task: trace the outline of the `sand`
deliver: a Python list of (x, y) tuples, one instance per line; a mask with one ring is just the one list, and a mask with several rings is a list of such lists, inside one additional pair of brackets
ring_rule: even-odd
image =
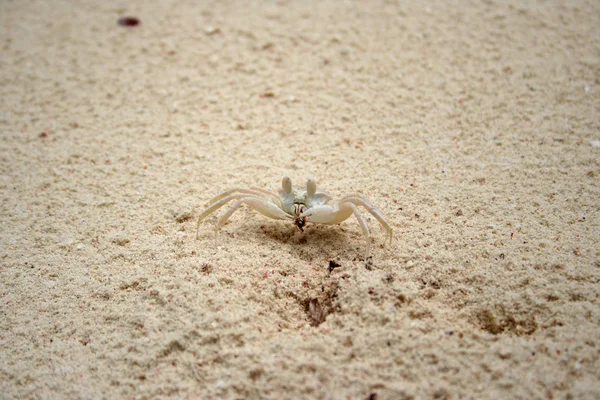
[[(451, 2), (255, 2), (3, 1), (0, 5), (0, 281), (0, 399), (226, 398), (231, 399), (365, 399), (600, 398), (600, 4), (596, 1), (459, 1)], [(219, 212), (203, 221), (196, 241), (196, 219), (212, 197), (230, 188), (256, 186), (277, 190), (286, 174), (301, 189), (309, 178), (336, 199), (359, 192), (383, 212), (394, 231), (394, 244), (384, 247), (385, 233), (363, 208), (372, 232), (372, 259), (365, 259), (366, 242), (355, 218), (334, 226), (309, 224), (302, 233), (292, 222), (269, 219), (244, 206), (232, 216), (215, 245), (213, 233)], [(118, 26), (121, 16), (139, 17), (139, 26)]]

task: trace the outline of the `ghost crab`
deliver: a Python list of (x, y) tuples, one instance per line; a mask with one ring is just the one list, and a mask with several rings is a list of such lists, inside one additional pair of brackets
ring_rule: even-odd
[(200, 214), (197, 224), (196, 240), (199, 238), (200, 223), (208, 216), (231, 201), (237, 200), (218, 220), (215, 229), (215, 241), (221, 228), (238, 208), (245, 204), (262, 214), (273, 219), (290, 220), (302, 231), (306, 223), (315, 223), (332, 225), (338, 224), (354, 215), (358, 222), (363, 234), (367, 240), (367, 257), (370, 250), (370, 234), (368, 226), (357, 206), (363, 206), (382, 226), (386, 231), (391, 246), (393, 232), (382, 213), (364, 197), (357, 194), (348, 195), (335, 202), (331, 196), (318, 190), (315, 181), (307, 180), (306, 190), (294, 190), (290, 177), (284, 177), (282, 181), (282, 188), (278, 194), (270, 190), (255, 187), (247, 188), (233, 188), (222, 193), (210, 200), (209, 207)]

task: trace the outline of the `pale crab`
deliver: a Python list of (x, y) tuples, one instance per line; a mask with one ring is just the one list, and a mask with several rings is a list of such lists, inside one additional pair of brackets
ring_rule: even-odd
[(382, 213), (361, 195), (355, 194), (346, 196), (336, 202), (327, 194), (318, 190), (315, 181), (307, 180), (306, 190), (294, 190), (290, 177), (284, 177), (279, 195), (270, 190), (256, 187), (247, 188), (233, 188), (222, 193), (210, 200), (208, 208), (201, 213), (198, 219), (196, 239), (199, 238), (200, 223), (208, 216), (231, 201), (237, 200), (218, 220), (215, 229), (215, 241), (221, 228), (238, 208), (245, 204), (262, 214), (273, 219), (290, 220), (302, 231), (307, 222), (330, 225), (338, 224), (354, 215), (358, 222), (363, 234), (367, 240), (367, 257), (370, 251), (370, 234), (368, 226), (364, 218), (359, 211), (358, 206), (364, 207), (382, 226), (386, 231), (391, 246), (393, 231)]

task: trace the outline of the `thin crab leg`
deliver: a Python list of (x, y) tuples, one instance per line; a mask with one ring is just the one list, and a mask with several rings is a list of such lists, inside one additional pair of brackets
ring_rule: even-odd
[(269, 189), (262, 188), (254, 186), (250, 187), (251, 190), (259, 191), (260, 192), (271, 196), (279, 202), (280, 198), (278, 194), (273, 191)]
[(368, 200), (361, 196), (357, 195), (350, 195), (346, 196), (340, 200), (339, 204), (350, 203), (357, 205), (363, 206), (372, 216), (376, 218), (386, 231), (389, 239), (389, 244), (392, 245), (393, 234), (393, 230), (388, 224), (380, 210), (373, 206)]
[(293, 219), (293, 216), (289, 215), (279, 208), (280, 207), (267, 199), (263, 199), (256, 197), (244, 197), (240, 199), (219, 218), (215, 228), (215, 244), (217, 239), (218, 233), (221, 228), (231, 216), (241, 205), (245, 204), (249, 206), (253, 209), (266, 216), (275, 219)]
[(259, 188), (253, 187), (249, 189), (243, 188), (233, 188), (226, 191), (214, 197), (209, 201), (209, 205), (214, 203), (236, 192), (262, 197), (267, 194), (277, 200), (280, 198), (274, 193), (266, 189)]
[(368, 204), (372, 207), (375, 208), (370, 202), (367, 198), (361, 195), (355, 193), (353, 194), (347, 195), (343, 197), (339, 200), (340, 203), (343, 202), (348, 199), (353, 198), (359, 199)]
[(366, 222), (358, 209), (358, 207), (351, 203), (343, 203), (345, 204), (349, 204), (361, 228), (362, 232), (366, 239), (367, 240), (366, 257), (370, 257), (370, 249), (371, 245), (370, 234), (368, 226)]
[(247, 198), (251, 197), (259, 199), (264, 199), (263, 197), (259, 197), (259, 195), (251, 196), (247, 194), (233, 194), (220, 199), (220, 200), (215, 202), (209, 207), (200, 214), (198, 218), (197, 225), (197, 230), (196, 239), (199, 239), (199, 230), (201, 222), (208, 216), (232, 200)]

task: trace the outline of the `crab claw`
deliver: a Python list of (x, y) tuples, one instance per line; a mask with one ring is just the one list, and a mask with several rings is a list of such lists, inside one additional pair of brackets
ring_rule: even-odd
[(333, 213), (333, 208), (328, 205), (317, 205), (306, 210), (299, 215), (299, 218), (305, 219), (306, 222), (323, 223), (330, 223), (336, 217)]

